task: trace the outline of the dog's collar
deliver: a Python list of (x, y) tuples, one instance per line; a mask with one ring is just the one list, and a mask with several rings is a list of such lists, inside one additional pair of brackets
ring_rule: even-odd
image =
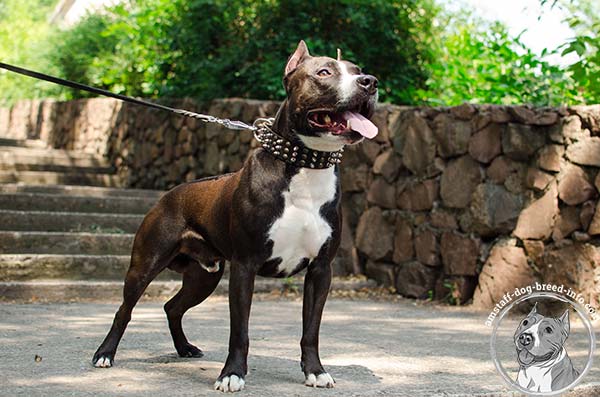
[(328, 168), (340, 163), (342, 157), (343, 149), (331, 152), (314, 150), (307, 147), (298, 139), (293, 142), (285, 138), (274, 131), (268, 125), (264, 124), (255, 132), (255, 136), (265, 150), (278, 159), (292, 165), (300, 168), (323, 169)]

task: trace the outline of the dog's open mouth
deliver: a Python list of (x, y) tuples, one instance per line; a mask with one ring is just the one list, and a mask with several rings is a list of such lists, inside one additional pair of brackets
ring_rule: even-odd
[(527, 349), (523, 348), (522, 350), (518, 351), (518, 353), (519, 361), (524, 364), (527, 365), (531, 364), (534, 361), (535, 357), (534, 355), (530, 353)]
[(358, 112), (349, 111), (339, 112), (335, 112), (324, 110), (315, 110), (308, 113), (308, 121), (311, 127), (322, 130), (328, 131), (335, 135), (344, 135), (352, 131), (357, 132), (364, 137), (370, 139), (374, 138), (378, 132), (378, 128), (367, 118)]

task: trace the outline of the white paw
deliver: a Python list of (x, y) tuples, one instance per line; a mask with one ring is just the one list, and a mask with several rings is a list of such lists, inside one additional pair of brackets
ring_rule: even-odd
[(331, 376), (327, 373), (324, 373), (317, 375), (311, 373), (307, 376), (305, 381), (305, 385), (310, 387), (333, 388), (335, 384), (335, 382)]
[(244, 389), (245, 383), (244, 379), (239, 377), (236, 375), (230, 375), (232, 376), (227, 376), (220, 380), (217, 380), (214, 385), (214, 389), (224, 392), (235, 392), (240, 391)]
[(112, 364), (111, 359), (107, 357), (101, 356), (94, 364), (95, 367), (100, 368), (108, 368), (112, 366)]

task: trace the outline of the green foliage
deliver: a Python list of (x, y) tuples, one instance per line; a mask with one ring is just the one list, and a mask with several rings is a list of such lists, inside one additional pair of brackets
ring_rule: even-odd
[[(54, 4), (54, 0), (0, 0), (0, 61), (20, 65), (25, 65), (52, 72), (57, 72), (52, 66), (48, 58), (48, 46), (39, 37), (48, 37), (52, 36), (52, 30), (46, 21)], [(47, 83), (13, 74), (5, 71), (0, 71), (0, 105), (5, 105), (11, 103), (20, 98), (41, 97), (56, 94), (56, 88)]]
[[(590, 103), (600, 103), (600, 70), (600, 4), (595, 0), (554, 0), (553, 5), (565, 9), (569, 16), (566, 21), (575, 33), (574, 37), (564, 44), (560, 49), (563, 56), (572, 53), (577, 53), (579, 60), (567, 68), (577, 83), (577, 91), (581, 93), (585, 102)], [(542, 0), (543, 4), (548, 0)]]
[(411, 103), (415, 90), (423, 87), (427, 77), (425, 66), (431, 55), (421, 38), (430, 36), (430, 18), (436, 11), (432, 0), (378, 0), (374, 1), (354, 0), (285, 0), (256, 1), (244, 0), (206, 0), (184, 1), (149, 0), (133, 2), (127, 6), (118, 6), (101, 16), (89, 17), (73, 29), (62, 34), (56, 52), (55, 61), (65, 76), (126, 94), (145, 96), (189, 96), (202, 99), (232, 96), (275, 99), (284, 97), (281, 81), (284, 62), (300, 39), (306, 39), (313, 53), (335, 55), (337, 47), (343, 48), (345, 59), (358, 61), (384, 82), (381, 93), (382, 99), (398, 103)]
[[(313, 53), (334, 56), (338, 47), (342, 49), (344, 58), (355, 61), (381, 80), (380, 100), (400, 104), (456, 105), (463, 102), (482, 103), (551, 105), (600, 102), (600, 4), (595, 0), (542, 0), (569, 11), (568, 22), (577, 35), (558, 50), (564, 54), (575, 52), (581, 59), (567, 68), (550, 64), (531, 52), (518, 38), (511, 37), (503, 25), (486, 23), (471, 17), (443, 12), (434, 0), (133, 0), (87, 17), (73, 28), (61, 32), (46, 23), (57, 0), (0, 0), (0, 60), (42, 71), (125, 94), (143, 97), (191, 97), (202, 100), (224, 97), (248, 97), (262, 99), (281, 99), (284, 95), (281, 79), (285, 61), (300, 39), (305, 39)], [(70, 99), (88, 94), (0, 71), (0, 106), (17, 99), (48, 96)]]
[(431, 74), (427, 84), (427, 89), (420, 91), (421, 99), (426, 103), (440, 105), (457, 105), (466, 101), (473, 103), (555, 105), (580, 101), (572, 78), (560, 68), (542, 60), (529, 49), (517, 38), (510, 37), (505, 26), (499, 23), (489, 24), (467, 18), (456, 21), (450, 20), (444, 24), (445, 30), (439, 33), (441, 37), (434, 62), (429, 67)]

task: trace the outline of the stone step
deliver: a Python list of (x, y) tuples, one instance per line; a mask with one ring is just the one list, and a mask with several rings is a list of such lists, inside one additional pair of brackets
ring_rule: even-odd
[(2, 170), (0, 173), (0, 183), (12, 183), (39, 184), (43, 185), (52, 184), (83, 185), (114, 187), (120, 186), (119, 178), (115, 175), (80, 172), (29, 171), (12, 171)]
[(47, 148), (47, 142), (37, 139), (18, 139), (6, 138), (0, 137), (0, 146), (18, 147), (29, 148)]
[(37, 171), (61, 171), (65, 172), (69, 170), (77, 169), (82, 171), (110, 173), (114, 170), (104, 158), (93, 155), (72, 155), (64, 153), (55, 154), (51, 152), (44, 154), (33, 154), (28, 151), (21, 153), (16, 153), (12, 151), (3, 150), (0, 146), (0, 169), (5, 170), (15, 170), (24, 171), (28, 170)]
[[(33, 281), (41, 279), (58, 279), (71, 281), (84, 280), (103, 280), (122, 281), (129, 266), (130, 260), (129, 254), (125, 255), (69, 255), (47, 254), (2, 254), (0, 258), (0, 281), (6, 282), (21, 281)], [(177, 273), (167, 269), (161, 273), (157, 279), (162, 280), (178, 280), (182, 277)]]
[(150, 197), (132, 197), (116, 196), (112, 197), (76, 196), (61, 194), (35, 193), (0, 193), (0, 209), (11, 210), (26, 211), (32, 209), (43, 211), (62, 211), (85, 212), (117, 213), (132, 214), (145, 214), (159, 199), (153, 195)]
[(141, 189), (118, 188), (94, 186), (70, 185), (55, 184), (41, 185), (31, 185), (19, 183), (9, 183), (7, 184), (0, 184), (0, 193), (11, 194), (24, 193), (47, 194), (54, 194), (68, 196), (105, 197), (139, 197), (158, 200), (164, 192), (159, 190)]
[[(9, 301), (35, 301), (54, 302), (77, 301), (122, 301), (123, 281), (98, 281), (40, 280), (38, 281), (10, 282), (0, 282), (0, 300)], [(301, 293), (303, 289), (303, 277), (295, 277), (291, 279), (276, 279), (256, 278), (254, 293), (269, 293), (275, 291), (296, 291)], [(156, 280), (151, 283), (146, 290), (143, 298), (164, 301), (171, 297), (180, 289), (181, 283), (177, 281), (162, 281)], [(336, 291), (353, 291), (368, 288), (376, 288), (376, 283), (372, 280), (350, 280), (333, 278), (331, 290)], [(219, 284), (214, 293), (218, 295), (226, 295), (228, 290), (228, 281), (225, 277)]]
[(0, 231), (0, 253), (7, 254), (67, 254), (104, 255), (108, 254), (115, 255), (130, 255), (134, 237), (134, 234), (79, 233), (51, 232), (43, 232)]
[(26, 211), (0, 210), (0, 230), (13, 231), (46, 231), (79, 232), (118, 233), (135, 233), (142, 221), (144, 216), (140, 214), (117, 214), (70, 212)]
[(80, 151), (50, 148), (46, 147), (30, 147), (8, 146), (4, 146), (0, 145), (0, 153), (5, 154), (14, 154), (16, 159), (21, 156), (32, 157), (48, 157), (54, 159), (83, 159), (81, 160), (89, 159), (103, 162), (105, 161), (101, 155)]

